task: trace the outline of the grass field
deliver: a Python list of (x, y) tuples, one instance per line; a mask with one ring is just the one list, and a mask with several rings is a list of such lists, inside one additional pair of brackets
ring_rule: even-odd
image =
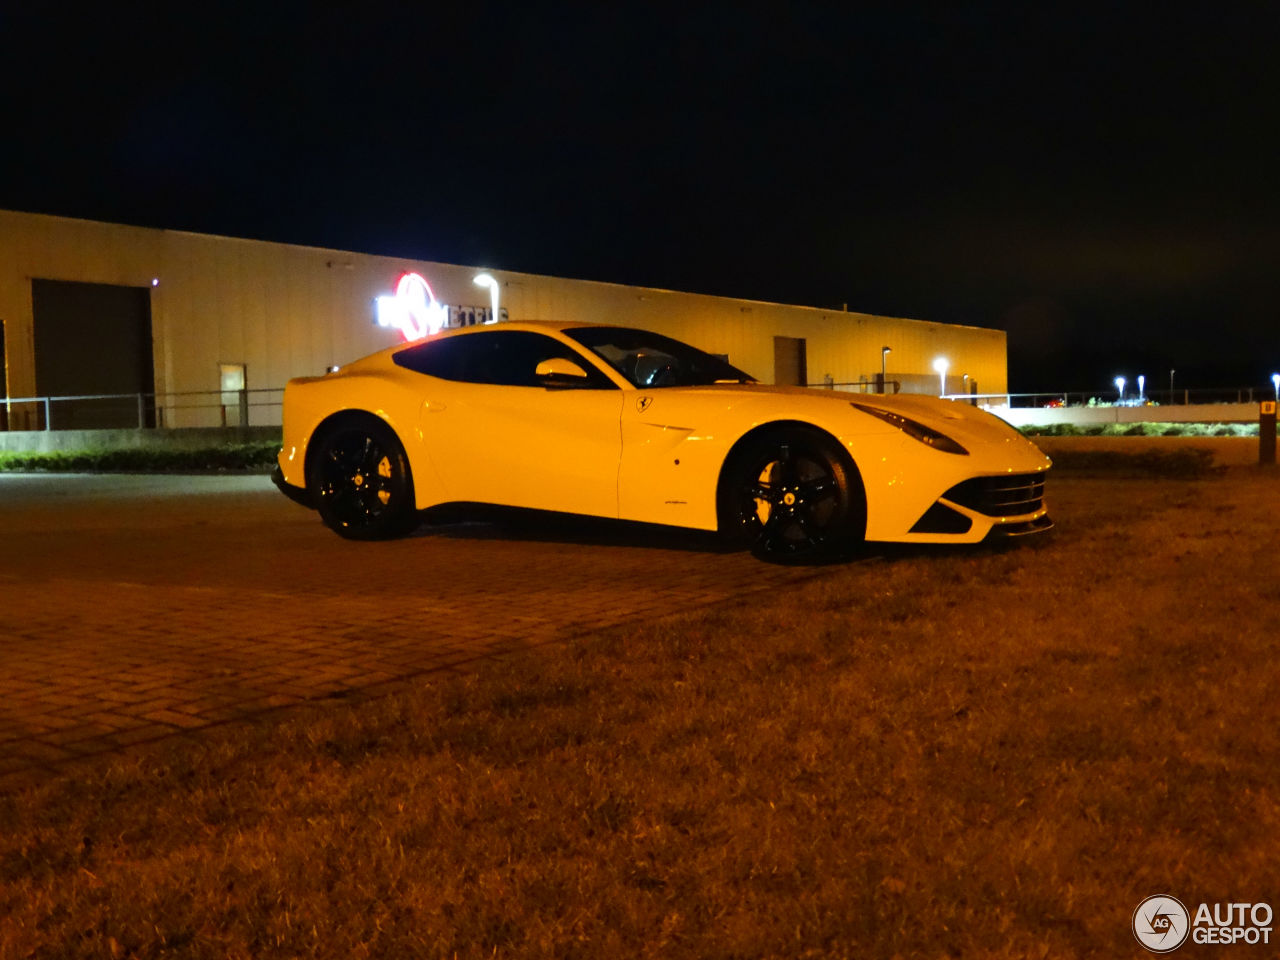
[[(185, 957), (1146, 957), (1129, 930), (1130, 913), (1145, 896), (1168, 892), (1186, 903), (1267, 900), (1280, 909), (1280, 699), (1275, 694), (1280, 591), (1276, 552), (1280, 473), (1242, 467), (1205, 480), (1060, 478), (1049, 488), (1059, 527), (1052, 536), (1011, 549), (871, 551), (786, 594), (625, 628), (498, 663), (373, 703), (317, 705), (265, 724), (130, 758), (0, 801), (0, 956)], [(1188, 944), (1180, 952), (1213, 957), (1213, 948)]]

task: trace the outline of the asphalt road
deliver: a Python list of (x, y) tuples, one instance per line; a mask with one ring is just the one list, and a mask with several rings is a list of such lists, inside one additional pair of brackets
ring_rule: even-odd
[(386, 543), (352, 543), (327, 531), (312, 512), (287, 500), (262, 476), (0, 475), (0, 790), (52, 776), (73, 762), (345, 691), (380, 692), (434, 671), (474, 669), (476, 659), (512, 653), (618, 624), (718, 603), (811, 577), (816, 571), (767, 566), (742, 553), (724, 553), (704, 534), (544, 515), (502, 514), (468, 522), (426, 526), (410, 538)]

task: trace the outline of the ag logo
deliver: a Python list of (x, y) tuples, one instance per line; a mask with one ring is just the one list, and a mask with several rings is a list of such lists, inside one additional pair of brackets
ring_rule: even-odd
[(1167, 895), (1147, 897), (1135, 909), (1132, 919), (1132, 929), (1139, 943), (1153, 953), (1168, 953), (1176, 949), (1184, 943), (1189, 933), (1189, 915), (1182, 903), (1175, 898)]
[(651, 396), (645, 395), (638, 398), (636, 406), (639, 412), (644, 412), (651, 404), (653, 399)]

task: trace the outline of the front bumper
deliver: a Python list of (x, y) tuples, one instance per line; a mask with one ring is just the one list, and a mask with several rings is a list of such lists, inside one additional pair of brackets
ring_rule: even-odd
[(1054, 527), (1044, 503), (1045, 471), (972, 478), (952, 487), (937, 500), (912, 528), (911, 534), (960, 537), (968, 540), (1020, 536), (1047, 531)]

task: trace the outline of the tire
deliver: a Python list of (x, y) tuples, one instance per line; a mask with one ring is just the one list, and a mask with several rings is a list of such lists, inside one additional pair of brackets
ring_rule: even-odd
[(750, 441), (732, 455), (723, 473), (719, 497), (720, 530), (735, 546), (748, 547), (760, 558), (775, 561), (801, 561), (821, 558), (861, 540), (865, 532), (865, 498), (857, 470), (831, 438), (815, 430), (796, 428), (768, 433)]
[(340, 421), (324, 431), (317, 439), (318, 444), (308, 470), (308, 490), (323, 522), (342, 537), (355, 540), (374, 540), (389, 539), (406, 534), (416, 525), (417, 517), (411, 473), (403, 447), (392, 429), (383, 422), (370, 417), (353, 417)]

